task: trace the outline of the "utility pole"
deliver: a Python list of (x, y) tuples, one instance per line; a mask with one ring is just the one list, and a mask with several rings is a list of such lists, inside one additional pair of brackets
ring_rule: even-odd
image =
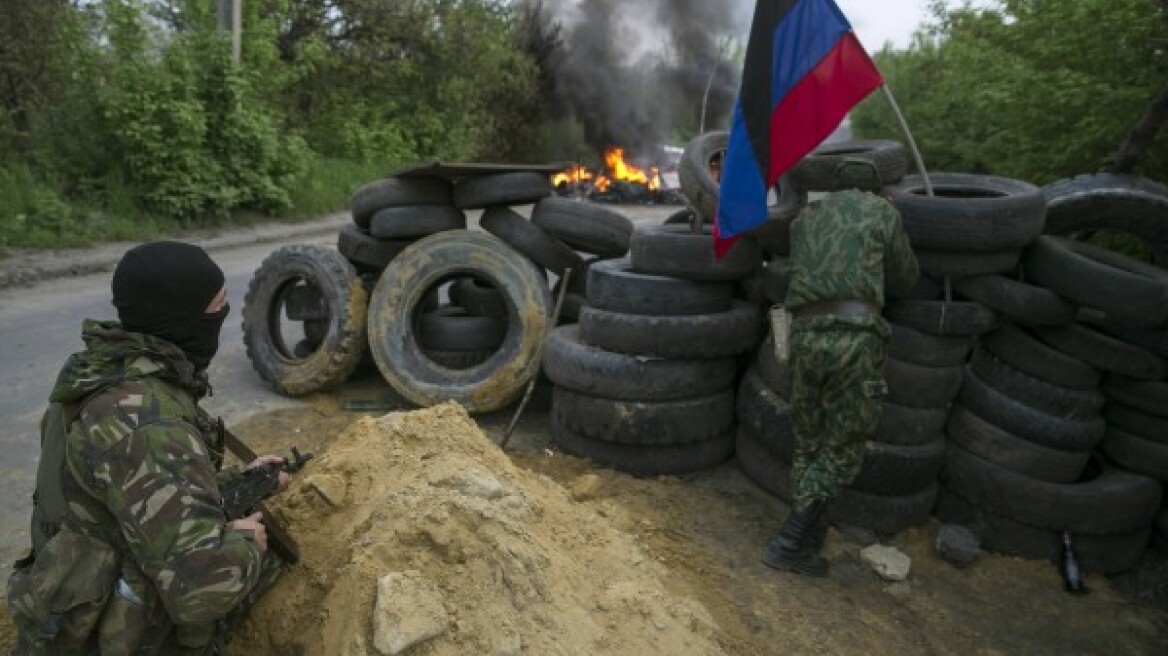
[(217, 0), (217, 8), (218, 26), (222, 29), (230, 31), (232, 44), (232, 57), (235, 62), (239, 64), (241, 57), (242, 15), (242, 6), (243, 0)]

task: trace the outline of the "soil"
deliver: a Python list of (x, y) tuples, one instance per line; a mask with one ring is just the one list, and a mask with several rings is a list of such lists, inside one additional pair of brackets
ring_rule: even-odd
[[(680, 477), (635, 478), (559, 452), (546, 443), (539, 410), (529, 411), (514, 442), (523, 447), (505, 452), (496, 446), (506, 422), (499, 414), (472, 420), (455, 404), (385, 415), (344, 411), (343, 395), (314, 395), (307, 406), (258, 414), (234, 427), (260, 452), (282, 452), (292, 445), (317, 455), (273, 505), (300, 544), (302, 557), (261, 600), (230, 638), (232, 654), (375, 654), (372, 619), (378, 579), (391, 572), (413, 572), (437, 591), (439, 607), (416, 604), (418, 618), (441, 626), (441, 633), (403, 652), (410, 654), (779, 654), (1163, 654), (1168, 643), (1168, 602), (1142, 575), (1162, 582), (1164, 561), (1153, 558), (1145, 572), (1114, 580), (1088, 573), (1089, 595), (1069, 596), (1051, 564), (983, 553), (968, 569), (955, 569), (934, 555), (935, 522), (903, 533), (888, 542), (913, 559), (908, 581), (886, 583), (859, 560), (861, 545), (833, 528), (825, 546), (833, 570), (826, 580), (772, 571), (759, 563), (760, 552), (788, 509), (744, 476), (733, 460), (711, 470)], [(11, 653), (12, 634), (8, 616), (0, 612), (0, 648)]]
[[(236, 653), (372, 654), (370, 621), (377, 578), (388, 572), (417, 570), (440, 590), (450, 628), (407, 653), (648, 654), (846, 654), (1163, 654), (1168, 643), (1168, 605), (1161, 596), (1134, 597), (1151, 589), (1137, 574), (1117, 581), (1088, 573), (1089, 595), (1069, 596), (1052, 564), (984, 553), (967, 569), (956, 569), (935, 555), (936, 522), (905, 532), (888, 542), (913, 559), (908, 581), (886, 583), (859, 560), (861, 545), (833, 529), (826, 545), (832, 573), (825, 581), (772, 571), (759, 563), (761, 551), (788, 508), (745, 477), (734, 462), (684, 477), (635, 478), (559, 452), (547, 443), (539, 423), (526, 423), (523, 449), (504, 452), (496, 447), (504, 423), (491, 416), (480, 419), (481, 431), (454, 405), (380, 418), (343, 411), (336, 400), (320, 395), (313, 408), (283, 410), (253, 417), (237, 428), (262, 450), (285, 450), (292, 430), (300, 447), (321, 450), (277, 506), (300, 541), (304, 559), (267, 594), (232, 640)], [(487, 490), (506, 490), (476, 497), (459, 491), (469, 480), (488, 480)], [(347, 431), (338, 427), (355, 416), (363, 417)], [(322, 498), (343, 498), (337, 507)]]

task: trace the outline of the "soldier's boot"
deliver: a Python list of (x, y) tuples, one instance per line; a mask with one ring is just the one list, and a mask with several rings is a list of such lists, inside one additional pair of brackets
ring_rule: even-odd
[(781, 571), (790, 571), (812, 577), (826, 577), (828, 573), (828, 563), (819, 553), (823, 543), (821, 535), (826, 536), (826, 522), (822, 523), (823, 531), (819, 530), (820, 523), (826, 518), (826, 502), (817, 501), (801, 512), (791, 511), (779, 532), (766, 548), (762, 560), (765, 565)]

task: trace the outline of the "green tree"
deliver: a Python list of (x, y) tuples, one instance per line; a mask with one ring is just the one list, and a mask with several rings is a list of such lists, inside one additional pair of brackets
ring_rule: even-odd
[[(949, 7), (942, 1), (933, 2), (934, 25), (917, 33), (907, 51), (883, 50), (875, 59), (897, 96), (930, 169), (1001, 174), (1040, 183), (1109, 166), (1129, 128), (1139, 119), (1168, 78), (1168, 13), (1158, 0), (998, 0), (991, 8)], [(852, 125), (864, 137), (900, 137), (900, 132), (882, 98), (873, 97), (857, 108)], [(1168, 136), (1162, 133), (1150, 146), (1136, 171), (1153, 178), (1168, 179)]]

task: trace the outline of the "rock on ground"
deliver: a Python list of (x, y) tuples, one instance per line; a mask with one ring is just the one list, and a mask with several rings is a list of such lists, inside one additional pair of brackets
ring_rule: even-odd
[(875, 571), (882, 578), (888, 581), (904, 581), (908, 576), (911, 566), (911, 559), (905, 554), (894, 547), (876, 544), (863, 548), (860, 553), (861, 560)]

